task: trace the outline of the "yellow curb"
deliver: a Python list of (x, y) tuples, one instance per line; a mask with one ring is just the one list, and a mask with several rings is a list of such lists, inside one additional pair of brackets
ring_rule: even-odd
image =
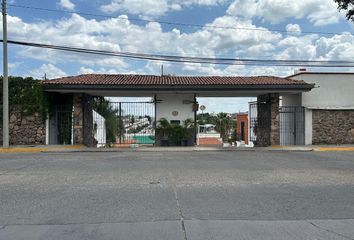
[(5, 148), (0, 148), (0, 153), (24, 153), (41, 152), (49, 150), (46, 148), (11, 148), (3, 149)]
[(69, 145), (67, 146), (56, 147), (42, 148), (29, 148), (0, 148), (0, 153), (29, 153), (44, 152), (53, 151), (63, 149), (80, 149), (85, 147), (82, 145)]
[(67, 146), (60, 147), (58, 148), (72, 149), (81, 149), (85, 147), (84, 145), (69, 145)]
[(324, 151), (322, 152), (329, 151), (354, 151), (354, 147), (333, 147), (329, 148), (324, 147), (320, 148), (317, 148), (316, 151)]

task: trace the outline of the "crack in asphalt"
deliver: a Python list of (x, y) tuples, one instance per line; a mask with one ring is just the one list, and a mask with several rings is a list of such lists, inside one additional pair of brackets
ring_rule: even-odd
[(340, 233), (334, 232), (336, 231), (331, 230), (321, 227), (310, 221), (307, 222), (309, 223), (316, 228), (320, 229), (325, 231), (336, 235), (342, 237), (346, 239), (353, 240), (354, 240), (354, 239), (348, 236), (344, 235)]
[(176, 180), (171, 172), (169, 172), (169, 174), (172, 180), (172, 182), (175, 198), (177, 205), (177, 206), (179, 213), (180, 219), (182, 231), (184, 236), (184, 240), (187, 240), (187, 235), (185, 225), (184, 218), (181, 206), (179, 200), (177, 190)]

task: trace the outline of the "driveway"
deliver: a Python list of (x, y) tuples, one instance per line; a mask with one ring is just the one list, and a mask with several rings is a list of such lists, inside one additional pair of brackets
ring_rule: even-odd
[(303, 152), (232, 151), (228, 152), (130, 152), (5, 154), (0, 154), (0, 240), (45, 239), (191, 239), (354, 239), (354, 152)]

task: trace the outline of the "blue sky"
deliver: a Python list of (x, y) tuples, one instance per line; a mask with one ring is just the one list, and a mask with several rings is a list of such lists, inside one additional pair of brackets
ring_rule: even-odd
[[(79, 0), (8, 0), (8, 19), (9, 39), (105, 50), (181, 55), (190, 56), (271, 59), (338, 60), (351, 60), (354, 56), (354, 37), (347, 33), (353, 33), (353, 24), (344, 19), (344, 14), (337, 11), (335, 3), (331, 0), (304, 0), (300, 1), (268, 0), (95, 0), (91, 1)], [(142, 61), (67, 53), (49, 50), (10, 46), (9, 51), (10, 75), (30, 76), (40, 79), (46, 74), (49, 78), (90, 73), (160, 74), (161, 62)], [(295, 67), (224, 66), (163, 63), (166, 74), (187, 75), (267, 75), (286, 76), (294, 72)], [(200, 99), (201, 103), (207, 106), (208, 110), (212, 112), (222, 111), (235, 112), (248, 110), (246, 103), (251, 99)], [(147, 19), (153, 21), (197, 24), (202, 26), (213, 25), (238, 29), (198, 27), (189, 27), (178, 25), (168, 25), (155, 22), (134, 21), (133, 19)], [(17, 7), (19, 5), (59, 10), (59, 12), (53, 12)], [(308, 69), (315, 71), (353, 71), (353, 69)], [(100, 14), (108, 17), (89, 16), (78, 13), (69, 13), (64, 11)], [(323, 32), (320, 34), (311, 34), (303, 32)]]

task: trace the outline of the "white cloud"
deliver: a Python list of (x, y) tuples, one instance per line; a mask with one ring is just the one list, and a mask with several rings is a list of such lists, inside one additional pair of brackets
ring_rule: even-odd
[(75, 4), (72, 3), (71, 0), (60, 0), (58, 3), (59, 6), (64, 9), (70, 10), (74, 10), (75, 8)]
[(317, 58), (326, 59), (352, 60), (354, 57), (354, 39), (353, 35), (336, 35), (330, 38), (328, 38), (322, 37), (315, 42), (316, 46), (316, 56)]
[(227, 0), (185, 0), (181, 1), (177, 0), (143, 0), (143, 4), (141, 0), (113, 0), (108, 4), (102, 5), (101, 8), (102, 11), (108, 13), (114, 13), (120, 11), (124, 11), (122, 12), (127, 13), (141, 15), (151, 17), (158, 17), (165, 14), (170, 11), (178, 11), (186, 7), (189, 7), (193, 5), (204, 6), (213, 6), (227, 2)]
[(51, 79), (56, 78), (63, 77), (67, 75), (64, 71), (57, 67), (52, 64), (43, 64), (42, 66), (36, 69), (31, 70), (29, 73), (31, 77), (38, 79), (43, 79), (45, 75), (47, 77), (45, 78)]
[(120, 71), (117, 69), (112, 68), (108, 69), (109, 68), (104, 68), (94, 69), (82, 66), (78, 72), (78, 74), (136, 74), (136, 72), (134, 71), (128, 71), (124, 72)]
[(287, 24), (286, 29), (286, 31), (289, 33), (287, 34), (300, 35), (301, 33), (301, 27), (297, 24)]
[(278, 23), (283, 21), (288, 18), (294, 18), (299, 19), (306, 18), (316, 26), (321, 26), (331, 24), (338, 23), (342, 15), (338, 12), (336, 4), (331, 0), (306, 0), (296, 1), (274, 0), (235, 0), (229, 7), (227, 11), (228, 14), (247, 18), (260, 18), (272, 23)]

